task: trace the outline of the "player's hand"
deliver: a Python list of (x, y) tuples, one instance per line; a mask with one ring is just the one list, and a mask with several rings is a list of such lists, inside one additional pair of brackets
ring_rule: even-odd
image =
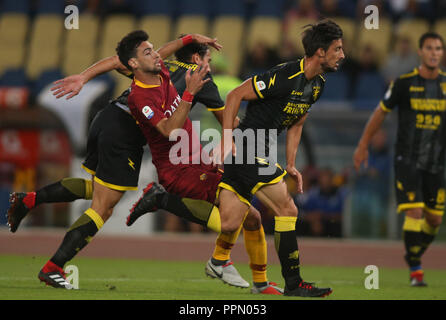
[(82, 88), (85, 83), (83, 76), (79, 74), (75, 75), (69, 76), (68, 77), (55, 81), (53, 87), (49, 90), (53, 91), (53, 95), (58, 99), (64, 96), (69, 95), (65, 98), (68, 100), (75, 96), (80, 92)]
[(297, 192), (299, 193), (303, 193), (303, 181), (301, 173), (293, 166), (287, 166), (286, 170), (289, 175), (296, 181), (297, 188)]
[(211, 79), (211, 78), (204, 79), (205, 76), (210, 72), (210, 68), (208, 63), (204, 63), (206, 64), (200, 64), (198, 65), (196, 70), (191, 75), (191, 69), (188, 70), (185, 77), (186, 85), (186, 90), (193, 95), (195, 95), (200, 91), (204, 84), (212, 80)]
[(216, 38), (210, 38), (206, 36), (204, 36), (200, 34), (193, 34), (192, 37), (194, 41), (198, 43), (205, 44), (214, 48), (217, 50), (218, 50), (222, 49), (222, 45), (218, 43)]
[(368, 148), (366, 148), (359, 146), (354, 151), (353, 159), (355, 170), (358, 172), (360, 168), (362, 163), (364, 163), (364, 167), (367, 168), (368, 166), (368, 161), (369, 153), (367, 149)]

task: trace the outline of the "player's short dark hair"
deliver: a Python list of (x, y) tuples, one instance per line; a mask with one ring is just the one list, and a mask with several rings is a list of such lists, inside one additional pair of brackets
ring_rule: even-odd
[[(191, 60), (193, 54), (198, 53), (202, 59), (204, 57), (209, 48), (208, 45), (194, 42), (192, 42), (185, 46), (175, 52), (175, 56), (177, 60), (182, 62), (189, 63)], [(182, 35), (178, 38), (181, 38), (186, 35)]]
[(148, 34), (144, 31), (140, 30), (135, 31), (131, 32), (121, 39), (116, 48), (116, 52), (122, 64), (130, 70), (133, 69), (129, 66), (128, 62), (131, 58), (136, 57), (136, 50), (139, 45), (143, 42), (148, 40), (149, 38)]
[(323, 20), (316, 23), (307, 25), (303, 28), (306, 28), (302, 35), (302, 43), (305, 51), (305, 55), (309, 57), (313, 56), (318, 49), (321, 48), (327, 51), (332, 42), (332, 41), (340, 39), (344, 36), (341, 28), (334, 22), (330, 20)]
[(437, 39), (441, 41), (443, 49), (444, 47), (444, 41), (442, 37), (438, 33), (434, 32), (426, 32), (420, 37), (419, 42), (419, 47), (420, 49), (423, 47), (424, 43), (427, 39)]

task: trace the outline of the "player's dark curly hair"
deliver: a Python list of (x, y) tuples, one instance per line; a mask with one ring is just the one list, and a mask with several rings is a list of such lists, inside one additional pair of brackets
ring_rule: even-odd
[(442, 43), (443, 49), (444, 47), (444, 41), (442, 37), (438, 33), (434, 32), (426, 32), (420, 37), (419, 42), (419, 47), (420, 49), (423, 47), (424, 43), (427, 39), (438, 39)]
[[(202, 59), (204, 57), (206, 53), (209, 48), (206, 44), (201, 44), (194, 42), (191, 43), (183, 47), (175, 52), (175, 56), (177, 60), (185, 63), (189, 63), (193, 54), (198, 53)], [(181, 38), (186, 35), (182, 35), (178, 38)]]
[(341, 28), (334, 22), (330, 20), (322, 20), (315, 24), (310, 24), (305, 26), (305, 29), (302, 35), (302, 41), (306, 56), (310, 57), (314, 55), (319, 48), (321, 48), (326, 51), (327, 51), (332, 42), (332, 41), (340, 39), (344, 36)]
[(131, 32), (121, 39), (116, 48), (116, 52), (122, 64), (130, 70), (132, 70), (128, 63), (131, 58), (136, 57), (136, 50), (139, 45), (143, 42), (148, 40), (149, 38), (148, 34), (144, 31), (140, 30), (135, 31)]

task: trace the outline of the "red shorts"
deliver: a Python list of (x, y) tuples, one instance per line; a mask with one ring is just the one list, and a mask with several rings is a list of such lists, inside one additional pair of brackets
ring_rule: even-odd
[(189, 165), (179, 165), (159, 170), (158, 175), (159, 182), (168, 192), (184, 197), (203, 200), (214, 203), (218, 185), (220, 182), (222, 174), (217, 167), (213, 167), (202, 164), (191, 164)]

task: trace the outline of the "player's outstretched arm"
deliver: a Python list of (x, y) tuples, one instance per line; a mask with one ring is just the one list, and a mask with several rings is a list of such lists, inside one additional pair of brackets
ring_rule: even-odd
[(219, 51), (222, 47), (217, 41), (217, 39), (198, 34), (190, 34), (184, 36), (180, 38), (169, 42), (165, 44), (157, 50), (163, 60), (170, 56), (187, 44), (194, 42), (209, 45)]
[(89, 67), (80, 74), (72, 75), (54, 82), (54, 86), (50, 89), (56, 97), (56, 98), (60, 98), (67, 95), (66, 99), (70, 99), (78, 94), (86, 83), (92, 79), (104, 73), (114, 70), (116, 70), (121, 73), (128, 74), (130, 73), (122, 64), (119, 60), (118, 56), (112, 56), (101, 60)]
[[(248, 101), (257, 99), (257, 96), (252, 85), (252, 79), (248, 79), (227, 94), (226, 105), (223, 112), (222, 131), (222, 139), (220, 143), (213, 151), (213, 164), (222, 164), (225, 158), (231, 151), (235, 154), (235, 146), (233, 145), (232, 132), (235, 124), (238, 124), (237, 116), (242, 100)], [(228, 141), (228, 144), (223, 142)]]
[(368, 164), (368, 147), (371, 140), (374, 135), (380, 128), (387, 114), (382, 108), (378, 105), (370, 117), (366, 125), (357, 147), (354, 152), (353, 159), (355, 170), (359, 171), (361, 165), (363, 162), (366, 168)]
[(298, 148), (301, 139), (302, 133), (303, 125), (308, 115), (308, 113), (298, 121), (290, 127), (288, 128), (286, 138), (286, 159), (287, 165), (286, 169), (288, 173), (292, 178), (296, 180), (297, 184), (297, 189), (298, 193), (303, 193), (303, 181), (300, 172), (296, 169), (295, 165)]

